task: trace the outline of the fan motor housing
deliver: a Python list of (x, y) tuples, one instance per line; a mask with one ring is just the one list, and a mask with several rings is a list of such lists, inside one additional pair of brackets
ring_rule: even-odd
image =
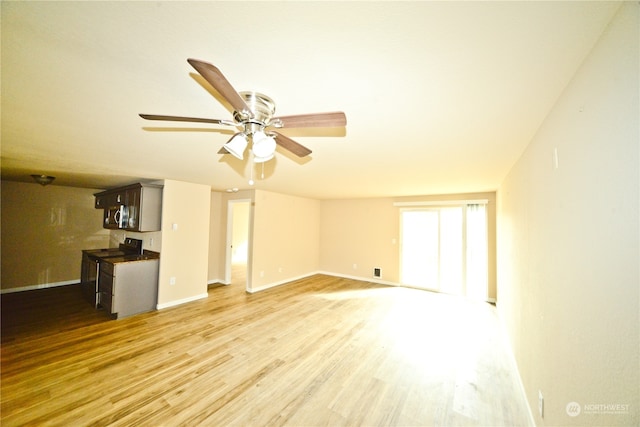
[(275, 104), (273, 100), (267, 96), (257, 92), (249, 91), (239, 92), (239, 93), (253, 114), (253, 118), (248, 119), (239, 112), (234, 110), (234, 118), (237, 122), (244, 123), (252, 123), (261, 125), (263, 127), (269, 123), (275, 112)]

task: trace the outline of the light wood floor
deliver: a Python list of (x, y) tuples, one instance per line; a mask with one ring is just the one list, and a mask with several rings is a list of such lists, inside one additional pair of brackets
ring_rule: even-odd
[[(167, 309), (113, 321), (86, 308), (75, 286), (66, 286), (61, 300), (53, 289), (31, 295), (26, 303), (14, 294), (2, 295), (1, 426), (34, 425), (86, 426), (90, 425), (145, 426), (387, 425), (504, 426), (528, 425), (527, 410), (517, 384), (515, 371), (505, 350), (493, 306), (414, 289), (387, 287), (348, 279), (319, 275), (254, 294), (246, 294), (242, 285), (210, 287), (209, 298)], [(54, 310), (41, 303), (57, 298), (56, 304), (68, 306)]]

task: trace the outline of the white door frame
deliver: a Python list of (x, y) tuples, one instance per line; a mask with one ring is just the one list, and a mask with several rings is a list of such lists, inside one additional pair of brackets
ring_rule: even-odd
[[(225, 285), (231, 285), (232, 258), (233, 228), (233, 209), (235, 204), (242, 203), (248, 203), (251, 207), (252, 199), (234, 199), (232, 200), (228, 200), (227, 207), (227, 217), (226, 240), (225, 267)], [(250, 285), (251, 269), (250, 269), (252, 257), (252, 229), (251, 225), (253, 213), (252, 214), (252, 209), (249, 209), (249, 218), (247, 226), (249, 227), (248, 238), (247, 270), (246, 279), (246, 290), (250, 292)]]

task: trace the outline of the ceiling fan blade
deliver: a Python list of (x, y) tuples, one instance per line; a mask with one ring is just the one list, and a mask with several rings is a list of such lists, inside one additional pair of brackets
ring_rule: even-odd
[(342, 112), (330, 112), (326, 113), (304, 114), (299, 115), (283, 116), (272, 119), (272, 123), (278, 120), (282, 123), (283, 128), (323, 127), (341, 127), (346, 126), (346, 115)]
[(252, 113), (246, 103), (225, 77), (219, 69), (210, 63), (190, 58), (188, 61), (205, 80), (211, 84), (231, 105), (237, 112), (246, 114), (250, 117), (252, 117)]
[(171, 121), (194, 122), (217, 124), (234, 125), (235, 123), (227, 120), (223, 120), (202, 118), (185, 117), (177, 116), (158, 115), (146, 114), (138, 114), (144, 119), (150, 120)]
[(312, 151), (306, 147), (287, 137), (277, 132), (272, 132), (275, 136), (275, 140), (277, 144), (291, 152), (299, 157), (304, 157), (312, 153)]

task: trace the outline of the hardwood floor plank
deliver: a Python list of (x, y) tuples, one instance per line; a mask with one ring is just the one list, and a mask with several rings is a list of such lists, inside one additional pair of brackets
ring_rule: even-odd
[[(505, 349), (494, 306), (413, 289), (389, 287), (337, 277), (317, 275), (254, 294), (246, 294), (243, 285), (210, 287), (207, 299), (114, 321), (84, 303), (74, 289), (2, 297), (1, 422), (3, 426), (40, 425), (152, 426), (161, 425), (312, 425), (424, 425), (527, 426), (528, 414), (511, 361)], [(55, 300), (57, 308), (48, 307)]]

